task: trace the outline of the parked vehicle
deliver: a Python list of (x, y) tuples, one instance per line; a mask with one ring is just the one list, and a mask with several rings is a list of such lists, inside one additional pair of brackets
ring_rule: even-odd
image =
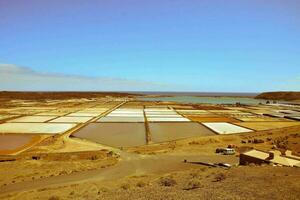
[(235, 150), (230, 148), (226, 148), (226, 150), (222, 153), (225, 155), (234, 155), (235, 154)]
[(231, 148), (217, 148), (216, 151), (216, 153), (220, 153), (226, 155), (234, 155), (235, 154), (235, 150)]
[(223, 153), (224, 152), (226, 148), (217, 148), (216, 151), (216, 153)]

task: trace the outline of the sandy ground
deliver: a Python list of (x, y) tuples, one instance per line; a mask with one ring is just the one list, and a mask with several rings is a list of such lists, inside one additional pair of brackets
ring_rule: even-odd
[(118, 179), (118, 181), (112, 180), (91, 180), (85, 183), (77, 182), (67, 185), (59, 185), (46, 188), (38, 188), (33, 190), (16, 193), (4, 197), (7, 199), (77, 199), (137, 199), (298, 199), (300, 194), (299, 173), (299, 169), (294, 168), (261, 166), (235, 167), (229, 170), (217, 168), (212, 168), (195, 165), (189, 169), (182, 169), (179, 171), (170, 171), (166, 174), (158, 174), (136, 175)]
[(118, 164), (112, 167), (103, 169), (99, 166), (98, 169), (78, 172), (73, 174), (71, 173), (66, 173), (66, 175), (57, 177), (44, 178), (37, 180), (33, 181), (23, 181), (19, 183), (11, 185), (6, 186), (1, 188), (2, 193), (16, 191), (20, 192), (21, 191), (31, 189), (37, 189), (42, 188), (46, 186), (49, 187), (49, 186), (64, 183), (95, 181), (117, 181), (122, 178), (130, 176), (143, 176), (151, 174), (162, 174), (169, 173), (174, 171), (192, 169), (197, 167), (183, 162), (184, 159), (195, 161), (200, 160), (208, 162), (214, 162), (222, 160), (224, 162), (235, 164), (237, 164), (238, 160), (235, 156), (222, 156), (218, 155), (210, 156), (201, 156), (195, 155), (187, 154), (151, 155), (140, 155), (129, 153), (120, 152), (121, 156), (121, 159)]
[(65, 174), (71, 174), (80, 171), (84, 171), (97, 169), (113, 165), (118, 161), (115, 159), (104, 159), (94, 160), (92, 158), (84, 160), (58, 161), (40, 161), (32, 160), (8, 162), (0, 163), (1, 171), (5, 171), (5, 173), (1, 173), (0, 178), (0, 184), (1, 192), (5, 191), (5, 186), (15, 185), (18, 183), (26, 183), (37, 182), (37, 180), (42, 179), (48, 177), (52, 177), (59, 176)]

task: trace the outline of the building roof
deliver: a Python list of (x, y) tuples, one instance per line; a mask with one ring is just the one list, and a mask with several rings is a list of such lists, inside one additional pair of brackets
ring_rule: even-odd
[(269, 153), (262, 151), (254, 149), (250, 150), (242, 154), (249, 156), (264, 160), (265, 160), (269, 157)]
[[(281, 155), (282, 154), (278, 151), (272, 151), (268, 152), (255, 149), (253, 149), (242, 154), (259, 159), (264, 160), (271, 162), (275, 164), (278, 164), (286, 166), (295, 166), (300, 167), (300, 157), (294, 156), (292, 156), (290, 150), (288, 153), (287, 151), (287, 156)], [(271, 159), (267, 159), (272, 157), (270, 157), (270, 155), (271, 153), (273, 153), (273, 158)]]
[(289, 158), (282, 156), (275, 156), (274, 159), (270, 160), (272, 163), (279, 164), (286, 166), (295, 166), (299, 164), (300, 164), (300, 161), (295, 159)]

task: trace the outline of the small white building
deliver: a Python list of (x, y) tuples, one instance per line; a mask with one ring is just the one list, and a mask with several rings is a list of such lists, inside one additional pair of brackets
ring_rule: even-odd
[(272, 163), (278, 165), (294, 167), (300, 167), (300, 157), (294, 155), (293, 156), (291, 151), (287, 150), (283, 156), (281, 152), (276, 150), (272, 151), (265, 151), (254, 149), (248, 151), (241, 154), (240, 155), (240, 164), (242, 165), (246, 165), (252, 163), (258, 164), (267, 163)]

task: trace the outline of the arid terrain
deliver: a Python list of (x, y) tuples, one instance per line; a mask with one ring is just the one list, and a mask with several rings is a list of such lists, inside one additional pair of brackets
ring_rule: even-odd
[(264, 99), (277, 100), (298, 101), (299, 103), (300, 97), (300, 92), (267, 92), (259, 94), (256, 98), (260, 99)]
[[(298, 199), (300, 195), (300, 168), (268, 164), (257, 165), (252, 163), (248, 165), (239, 165), (239, 154), (254, 148), (266, 151), (277, 149), (282, 152), (290, 149), (296, 157), (300, 155), (300, 121), (296, 119), (300, 113), (300, 107), (296, 105), (223, 105), (201, 104), (182, 104), (171, 102), (145, 101), (137, 100), (134, 94), (109, 93), (88, 95), (71, 93), (67, 97), (60, 94), (37, 94), (16, 94), (3, 92), (1, 96), (0, 115), (0, 199), (47, 199), (51, 200), (68, 199), (210, 199)], [(235, 155), (225, 155), (216, 153), (216, 149), (229, 146), (235, 149)], [(230, 168), (213, 164), (215, 163), (231, 164)]]

